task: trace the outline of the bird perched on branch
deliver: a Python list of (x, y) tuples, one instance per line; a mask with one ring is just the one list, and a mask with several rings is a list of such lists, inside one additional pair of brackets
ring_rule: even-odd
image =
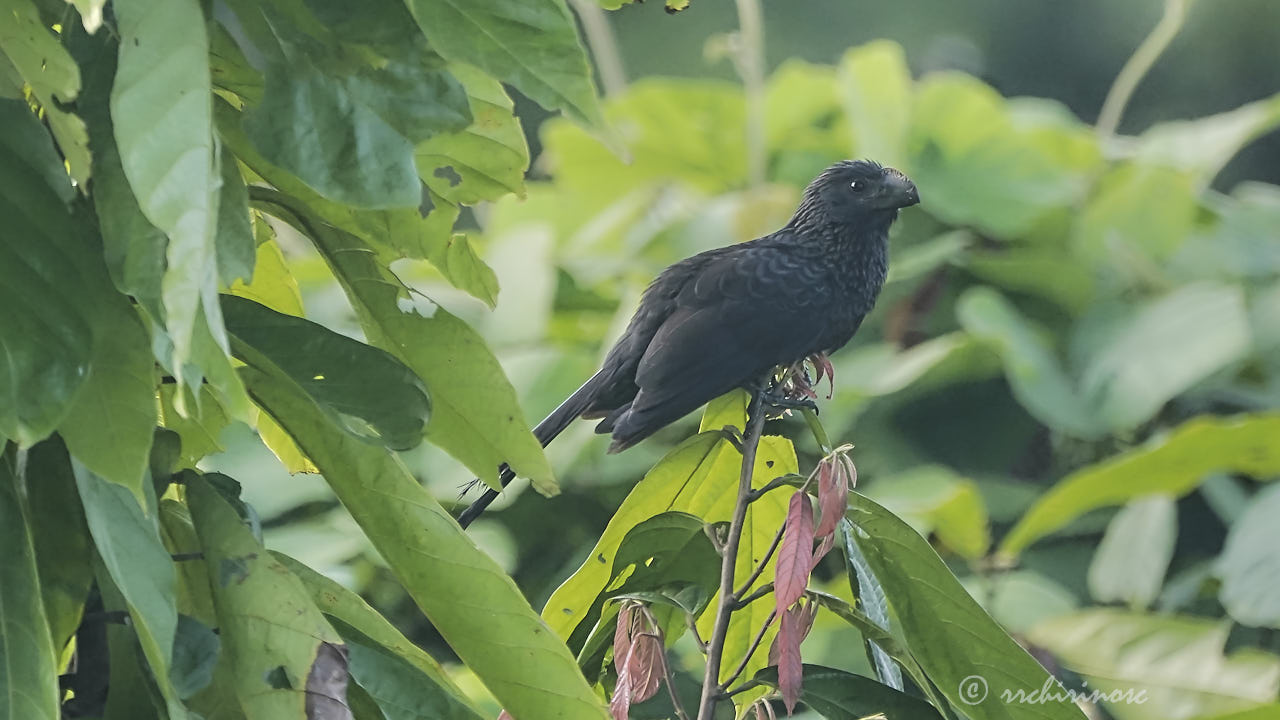
[[(601, 368), (532, 431), (544, 447), (577, 418), (598, 419), (596, 433), (611, 434), (610, 454), (626, 449), (716, 397), (741, 386), (756, 389), (779, 366), (791, 366), (810, 358), (820, 372), (831, 370), (826, 355), (847, 344), (873, 306), (887, 274), (887, 235), (900, 209), (919, 203), (916, 186), (900, 171), (869, 161), (843, 161), (826, 169), (806, 187), (799, 207), (783, 229), (754, 240), (701, 253), (668, 267), (650, 284), (625, 332), (609, 352)], [(458, 518), (464, 528), (498, 496), (490, 488)], [(499, 477), (504, 488), (515, 476), (505, 465)]]

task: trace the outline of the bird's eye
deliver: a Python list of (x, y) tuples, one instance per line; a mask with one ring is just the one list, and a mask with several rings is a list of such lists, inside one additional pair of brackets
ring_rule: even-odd
[(850, 187), (853, 192), (858, 193), (862, 192), (865, 188), (865, 182), (858, 180), (854, 180), (850, 183)]

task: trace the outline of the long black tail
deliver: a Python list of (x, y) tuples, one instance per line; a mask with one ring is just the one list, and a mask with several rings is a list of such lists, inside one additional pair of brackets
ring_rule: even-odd
[[(539, 441), (545, 447), (587, 409), (596, 398), (600, 390), (606, 383), (601, 370), (585, 383), (533, 429), (533, 434)], [(459, 525), (465, 529), (498, 497), (499, 491), (489, 488), (458, 517)], [(501, 466), (499, 477), (501, 487), (505, 488), (515, 477), (514, 471), (505, 463)]]

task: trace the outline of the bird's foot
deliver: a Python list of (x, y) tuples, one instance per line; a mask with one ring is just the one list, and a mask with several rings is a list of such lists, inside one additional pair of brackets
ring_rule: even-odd
[(763, 405), (773, 411), (783, 411), (799, 409), (809, 409), (817, 413), (818, 409), (814, 397), (804, 394), (798, 394), (782, 385), (776, 385), (761, 393), (760, 397)]

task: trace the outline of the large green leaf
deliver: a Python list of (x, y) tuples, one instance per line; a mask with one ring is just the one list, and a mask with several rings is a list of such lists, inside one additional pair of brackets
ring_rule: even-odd
[[(432, 306), (422, 312), (402, 310), (400, 304), (407, 294), (400, 282), (356, 237), (286, 212), (282, 213), (312, 237), (352, 303), (371, 343), (390, 351), (425, 382), (432, 399), (433, 422), (428, 428), (427, 439), (447, 451), (492, 486), (497, 484), (497, 467), (505, 461), (543, 493), (556, 492), (555, 479), (539, 442), (533, 436), (503, 370), (476, 332), (442, 307)], [(271, 199), (276, 212), (291, 210), (287, 199), (277, 195), (263, 195)]]
[(1230, 655), (1223, 655), (1229, 631), (1229, 623), (1200, 618), (1157, 616), (1107, 609), (1093, 609), (1049, 620), (1028, 631), (1030, 641), (1052, 652), (1066, 667), (1086, 677), (1090, 687), (1108, 693), (1118, 690), (1136, 699), (1141, 692), (1142, 702), (1108, 702), (1105, 707), (1119, 720), (1161, 720), (1241, 710), (1275, 699), (1280, 689), (1280, 657), (1252, 649), (1243, 649)]
[(0, 353), (7, 359), (0, 367), (0, 434), (24, 444), (32, 444), (49, 434), (64, 417), (87, 373), (92, 347), (92, 317), (90, 309), (76, 302), (62, 288), (84, 281), (83, 228), (72, 218), (66, 205), (74, 192), (46, 132), (22, 100), (0, 100), (0, 124), (7, 129), (0, 136), (0, 213), (6, 220), (6, 232), (0, 234), (0, 307), (7, 308), (0, 316)]
[[(1145, 306), (1112, 328), (1110, 337), (1091, 357), (1081, 376), (1081, 393), (1095, 409), (1100, 420), (1113, 430), (1128, 430), (1150, 419), (1170, 400), (1198, 382), (1245, 356), (1251, 349), (1249, 323), (1242, 289), (1234, 286), (1199, 284), (1185, 286)], [(1196, 338), (1195, 343), (1188, 343), (1186, 338)]]
[(332, 424), (327, 415), (289, 377), (250, 367), (244, 371), (253, 396), (271, 414), (321, 470), (329, 484), (441, 635), (514, 717), (605, 718), (603, 704), (593, 694), (561, 640), (548, 631), (508, 575), (467, 536), (408, 471), (400, 460), (387, 450), (359, 441)]
[(325, 199), (287, 171), (275, 166), (254, 149), (241, 127), (239, 114), (227, 103), (219, 102), (215, 109), (220, 136), (241, 161), (279, 190), (305, 203), (306, 207), (327, 223), (359, 237), (391, 257), (429, 259), (449, 282), (491, 305), (495, 301), (496, 285), (492, 270), (487, 268), (464, 237), (451, 233), (457, 209), (445, 203), (424, 219), (416, 208), (386, 210), (359, 210)]
[(1193, 172), (1202, 184), (1208, 184), (1218, 173), (1244, 146), (1280, 125), (1280, 94), (1270, 98), (1246, 104), (1234, 110), (1196, 119), (1158, 123), (1147, 130), (1138, 138), (1134, 150), (1141, 161), (1150, 164), (1162, 164)]
[(867, 490), (867, 495), (891, 510), (924, 536), (934, 533), (945, 546), (966, 559), (975, 560), (985, 555), (990, 546), (991, 540), (986, 507), (975, 483), (941, 466), (922, 466), (876, 482)]
[(202, 314), (215, 343), (225, 351), (227, 345), (217, 303), (217, 271), (214, 246), (219, 180), (215, 167), (208, 48), (203, 9), (197, 0), (124, 0), (113, 4), (120, 40), (118, 68), (111, 94), (111, 119), (124, 172), (146, 218), (168, 236), (167, 269), (161, 285), (166, 327), (173, 344), (170, 366), (181, 381), (192, 381), (186, 366), (189, 361), (202, 365), (207, 361), (197, 349), (198, 317)]
[(244, 179), (232, 152), (224, 145), (220, 154), (220, 175), (222, 184), (219, 197), (217, 225), (215, 239), (215, 252), (219, 279), (223, 285), (232, 285), (237, 279), (250, 280), (253, 274), (256, 246), (250, 215), (247, 190)]
[(377, 704), (386, 720), (480, 720), (483, 716), (464, 701), (434, 684), (406, 659), (383, 648), (362, 635), (359, 631), (335, 619), (334, 626), (342, 635), (350, 651), (351, 676)]
[(1024, 407), (1038, 419), (1051, 426), (1082, 438), (1097, 438), (1105, 432), (1093, 410), (1076, 389), (1055, 355), (1053, 350), (1036, 330), (1002, 294), (990, 288), (976, 287), (966, 291), (957, 302), (956, 311), (961, 324), (968, 332), (989, 343), (999, 352), (1015, 394)]
[(842, 59), (838, 70), (845, 111), (855, 134), (857, 155), (868, 157), (888, 166), (900, 167), (906, 159), (906, 136), (911, 124), (912, 80), (902, 47), (891, 41), (878, 41), (850, 50)]
[(470, 64), (512, 86), (547, 109), (562, 110), (574, 119), (600, 130), (603, 124), (585, 51), (578, 37), (573, 18), (563, 0), (532, 0), (516, 3), (503, 0), (404, 0), (434, 48), (450, 61)]
[(137, 314), (122, 296), (111, 293), (99, 305), (93, 330), (95, 341), (88, 377), (58, 429), (74, 456), (94, 473), (132, 490), (139, 501), (143, 502), (143, 489), (157, 416), (155, 364), (150, 350), (148, 334)]
[(1261, 491), (1249, 504), (1242, 515), (1232, 526), (1222, 554), (1215, 564), (1215, 573), (1223, 580), (1219, 598), (1231, 617), (1244, 625), (1280, 628), (1280, 558), (1274, 550), (1280, 545), (1280, 525), (1276, 523), (1277, 512), (1280, 507), (1280, 486), (1271, 486)]
[(174, 563), (161, 541), (155, 516), (147, 513), (129, 489), (107, 481), (73, 460), (74, 472), (88, 527), (103, 565), (126, 602), (132, 624), (172, 720), (186, 717), (186, 711), (169, 679), (169, 670), (177, 622)]
[[(232, 2), (253, 54), (265, 60), (265, 91), (261, 102), (246, 111), (245, 129), (259, 151), (272, 163), (289, 171), (326, 198), (357, 207), (374, 208), (416, 207), (422, 198), (413, 162), (413, 146), (436, 133), (461, 129), (470, 121), (464, 91), (421, 37), (400, 35), (375, 47), (345, 48), (339, 40), (349, 35), (345, 26), (340, 36), (320, 26), (297, 4)], [(402, 5), (391, 0), (382, 0), (362, 5), (362, 21), (383, 24), (392, 32), (412, 26), (412, 20)], [(323, 11), (337, 4), (312, 2)]]
[(1001, 554), (1015, 556), (1034, 541), (1064, 526), (1077, 517), (1093, 509), (1122, 504), (1133, 498), (1156, 493), (1180, 496), (1192, 490), (1212, 471), (1233, 471), (1264, 479), (1280, 472), (1280, 446), (1273, 441), (1280, 436), (1280, 415), (1271, 412), (1222, 418), (1208, 416), (1191, 420), (1138, 448), (1075, 472), (1063, 479), (1036, 502), (1006, 535), (999, 548)]
[(430, 414), (430, 401), (418, 378), (390, 354), (329, 330), (323, 326), (298, 317), (278, 313), (250, 300), (224, 294), (222, 300), (228, 331), (232, 335), (234, 352), (244, 361), (258, 367), (269, 366), (289, 377), (331, 415), (335, 423), (358, 437), (382, 443), (393, 449), (408, 450), (420, 443)]
[(192, 476), (187, 485), (188, 502), (208, 567), (221, 638), (234, 668), (236, 694), (248, 720), (284, 718), (331, 718), (341, 720), (353, 717), (346, 704), (347, 656), (342, 640), (311, 601), (303, 584), (263, 548), (229, 503), (204, 479)]
[(1100, 603), (1124, 602), (1133, 607), (1142, 608), (1149, 607), (1159, 593), (1173, 555), (1177, 532), (1176, 503), (1168, 495), (1152, 495), (1133, 500), (1111, 520), (1089, 568), (1088, 583), (1091, 596)]
[(1052, 681), (1050, 675), (973, 600), (927, 542), (906, 523), (862, 495), (853, 492), (847, 516), (854, 526), (851, 536), (884, 589), (888, 601), (899, 621), (908, 649), (943, 695), (974, 720), (1039, 718), (1080, 720), (1083, 716), (1070, 702), (1048, 702), (1041, 704), (1012, 704), (1001, 701), (1002, 692), (1031, 692)]
[[(418, 675), (415, 682), (432, 684), (430, 691), (445, 707), (470, 709), (470, 702), (439, 663), (407, 638), (357, 594), (292, 558), (274, 551), (275, 558), (303, 582), (316, 605), (325, 615), (342, 623), (336, 629), (351, 643), (346, 631), (353, 630), (360, 636), (363, 645), (376, 647), (413, 667)], [(355, 669), (356, 662), (353, 658), (353, 672), (358, 682), (363, 682)]]
[(0, 717), (17, 719), (54, 720), (60, 719), (57, 656), (50, 634), (45, 608), (41, 601), (40, 583), (31, 529), (19, 499), (16, 468), (16, 448), (6, 443), (0, 446)]
[[(802, 702), (828, 720), (856, 720), (881, 715), (891, 720), (941, 720), (942, 715), (927, 702), (868, 678), (832, 668), (806, 664), (803, 668), (803, 685), (800, 696)], [(778, 672), (776, 667), (768, 667), (756, 674), (754, 681), (774, 688), (778, 688)]]
[(1074, 249), (1097, 262), (1107, 261), (1120, 269), (1143, 273), (1146, 264), (1166, 258), (1179, 247), (1191, 231), (1196, 211), (1194, 182), (1190, 174), (1162, 166), (1131, 163), (1114, 168), (1099, 180), (1094, 194), (1076, 221), (1073, 238)]
[(45, 612), (55, 649), (60, 653), (80, 624), (93, 576), (91, 562), (93, 550), (70, 461), (65, 447), (55, 436), (33, 447), (28, 451), (25, 472), (27, 499)]

